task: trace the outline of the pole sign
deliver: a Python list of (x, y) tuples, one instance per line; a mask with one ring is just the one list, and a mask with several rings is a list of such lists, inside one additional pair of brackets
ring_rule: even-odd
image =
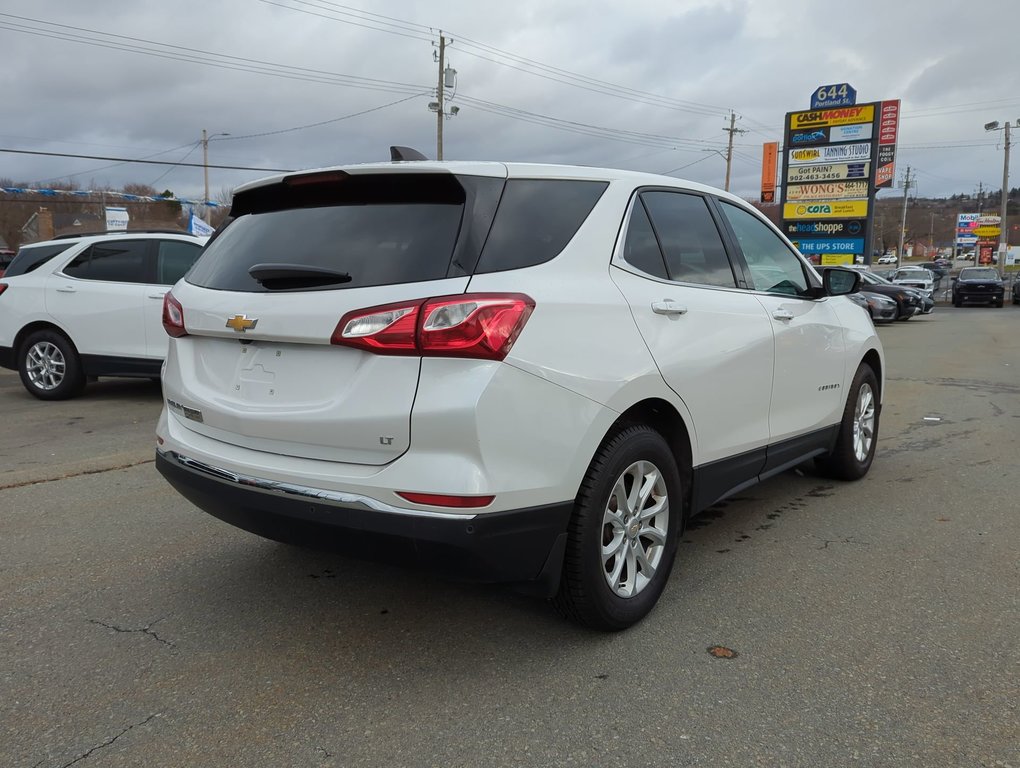
[(763, 145), (763, 154), (761, 188), (761, 194), (760, 201), (763, 203), (775, 203), (776, 175), (778, 160), (778, 142), (765, 142)]
[(878, 122), (878, 138), (876, 154), (876, 164), (875, 187), (880, 188), (888, 188), (892, 186), (895, 174), (895, 154), (898, 131), (898, 125), (900, 106), (900, 100), (881, 101)]
[(870, 265), (875, 195), (878, 188), (891, 185), (894, 173), (895, 148), (898, 136), (899, 100), (857, 104), (855, 90), (846, 83), (821, 86), (813, 92), (809, 110), (787, 113), (785, 121), (781, 200), (783, 208), (783, 231), (800, 251), (817, 263), (848, 265), (861, 258)]
[(835, 107), (850, 106), (856, 104), (857, 91), (847, 83), (836, 84), (820, 86), (812, 94), (810, 103), (811, 109), (818, 109), (828, 107)]

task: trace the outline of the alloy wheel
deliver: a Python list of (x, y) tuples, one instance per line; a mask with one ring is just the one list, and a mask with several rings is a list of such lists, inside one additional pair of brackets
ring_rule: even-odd
[(50, 391), (55, 389), (63, 382), (66, 370), (66, 362), (60, 349), (50, 341), (39, 341), (28, 350), (26, 357), (26, 373), (33, 386), (45, 391)]
[(875, 402), (874, 393), (869, 383), (863, 383), (859, 389), (855, 409), (853, 424), (853, 447), (855, 458), (862, 463), (866, 461), (870, 453), (874, 439), (875, 423)]
[(601, 555), (605, 579), (613, 593), (620, 597), (629, 598), (639, 594), (652, 580), (663, 556), (669, 522), (669, 502), (665, 480), (662, 473), (651, 461), (639, 461), (630, 465), (616, 480), (603, 515)]

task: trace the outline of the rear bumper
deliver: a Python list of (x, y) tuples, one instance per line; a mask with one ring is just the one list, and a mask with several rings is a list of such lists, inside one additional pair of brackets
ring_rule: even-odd
[(369, 498), (243, 476), (189, 459), (174, 451), (156, 451), (156, 468), (180, 494), (204, 511), (232, 525), (270, 539), (342, 553), (353, 557), (426, 567), (458, 579), (488, 582), (529, 582), (531, 592), (551, 597), (558, 585), (572, 501), (524, 509), (485, 513), (480, 511), (442, 513), (397, 508)]

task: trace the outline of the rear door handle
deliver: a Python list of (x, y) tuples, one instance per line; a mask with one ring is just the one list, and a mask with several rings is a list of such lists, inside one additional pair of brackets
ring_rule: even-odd
[(670, 316), (687, 314), (688, 308), (681, 305), (674, 301), (669, 299), (659, 301), (653, 301), (651, 305), (653, 312), (657, 314)]
[(782, 309), (778, 309), (773, 312), (773, 317), (778, 320), (784, 320), (782, 321), (790, 320), (794, 319), (794, 315), (790, 312)]
[(72, 286), (64, 286), (66, 287), (61, 287), (55, 288), (56, 292), (67, 293), (73, 293), (77, 290)]

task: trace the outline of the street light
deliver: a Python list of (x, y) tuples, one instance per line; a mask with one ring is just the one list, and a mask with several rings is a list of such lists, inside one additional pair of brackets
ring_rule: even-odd
[(209, 141), (215, 138), (220, 137), (230, 136), (230, 133), (217, 133), (210, 136), (207, 135), (206, 129), (202, 129), (203, 158), (204, 178), (204, 197), (205, 217), (206, 223), (211, 223), (211, 214), (209, 206), (209, 187), (208, 164), (208, 145)]
[[(1001, 129), (1004, 130), (1004, 154), (1003, 177), (1001, 195), (1000, 233), (998, 257), (998, 263), (1000, 279), (1005, 279), (1005, 263), (1008, 244), (1007, 210), (1010, 140), (1010, 122), (1006, 121)], [(994, 121), (984, 124), (985, 131), (1000, 130), (998, 121)], [(1015, 123), (1020, 125), (1020, 118)]]

